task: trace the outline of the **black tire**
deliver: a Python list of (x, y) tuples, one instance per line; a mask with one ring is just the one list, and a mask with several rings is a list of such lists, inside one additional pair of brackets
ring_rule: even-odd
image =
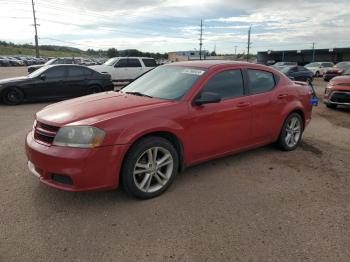
[(8, 88), (3, 91), (2, 98), (3, 102), (8, 105), (17, 105), (22, 103), (24, 99), (24, 95), (22, 91), (19, 89), (15, 87), (10, 87), (12, 88)]
[[(291, 151), (296, 149), (300, 143), (302, 139), (302, 135), (304, 130), (304, 126), (303, 119), (300, 114), (296, 113), (291, 113), (286, 119), (284, 123), (278, 140), (278, 144), (279, 148), (285, 151)], [(287, 131), (290, 121), (294, 118), (298, 120), (300, 125), (300, 133), (298, 138), (295, 144), (293, 145), (288, 144), (286, 140), (287, 140), (288, 131)], [(293, 138), (294, 140), (294, 136), (293, 134)]]
[(337, 105), (335, 104), (326, 104), (326, 105), (328, 108), (333, 109), (337, 108)]
[(98, 93), (102, 91), (102, 88), (100, 86), (96, 85), (93, 85), (89, 87), (88, 90), (88, 94), (94, 94)]
[(320, 77), (320, 72), (318, 70), (315, 75), (316, 78)]
[[(127, 154), (124, 160), (122, 169), (121, 178), (123, 187), (128, 194), (134, 197), (142, 199), (149, 199), (157, 196), (161, 194), (168, 189), (174, 180), (176, 176), (178, 171), (179, 161), (178, 153), (173, 146), (169, 141), (163, 138), (159, 137), (146, 137), (133, 145)], [(164, 150), (171, 154), (172, 160), (172, 164), (169, 169), (168, 176), (167, 180), (160, 186), (156, 178), (152, 176), (159, 173), (153, 169), (155, 173), (150, 175), (149, 184), (152, 185), (148, 187), (147, 191), (153, 186), (153, 188), (157, 188), (157, 185), (161, 187), (153, 192), (146, 192), (140, 189), (140, 185), (137, 184), (138, 175), (142, 176), (142, 174), (134, 174), (134, 170), (136, 169), (136, 165), (145, 155), (147, 151), (155, 147), (160, 148), (157, 150)], [(141, 185), (145, 178), (146, 174), (144, 174), (143, 178), (140, 177)], [(161, 170), (162, 166), (158, 169)]]

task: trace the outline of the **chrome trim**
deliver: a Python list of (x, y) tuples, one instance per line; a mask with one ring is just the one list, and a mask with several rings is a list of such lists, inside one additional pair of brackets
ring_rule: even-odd
[(35, 168), (32, 162), (28, 161), (28, 167), (29, 171), (37, 177), (40, 178), (41, 176), (35, 169)]

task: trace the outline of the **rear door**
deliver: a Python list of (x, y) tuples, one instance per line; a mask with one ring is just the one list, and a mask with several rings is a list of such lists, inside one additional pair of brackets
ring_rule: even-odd
[(276, 87), (277, 86), (277, 82), (273, 73), (266, 71), (254, 69), (247, 69), (246, 74), (248, 83), (249, 93), (251, 98), (252, 122), (252, 141), (256, 144), (270, 142), (279, 127), (280, 121), (280, 114), (285, 105), (285, 99), (289, 99), (287, 97), (283, 97), (284, 94), (280, 94)]
[(84, 67), (76, 66), (71, 66), (67, 67), (67, 76), (64, 81), (64, 88), (67, 92), (67, 97), (75, 97), (83, 95), (85, 95), (87, 91), (87, 86), (88, 82), (86, 70)]
[(140, 60), (141, 59), (135, 58), (129, 58), (128, 61), (128, 79), (130, 79), (132, 80), (136, 78), (144, 73), (144, 67), (142, 67)]

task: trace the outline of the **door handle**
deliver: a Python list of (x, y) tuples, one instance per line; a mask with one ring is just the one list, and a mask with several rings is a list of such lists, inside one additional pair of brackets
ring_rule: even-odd
[(244, 108), (250, 106), (250, 104), (246, 102), (239, 102), (237, 105), (238, 108)]
[(286, 98), (288, 95), (286, 94), (279, 94), (278, 97), (280, 99)]

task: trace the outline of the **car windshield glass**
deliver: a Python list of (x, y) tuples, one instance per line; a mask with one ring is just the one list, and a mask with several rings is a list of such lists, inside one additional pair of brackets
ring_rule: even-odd
[(127, 93), (134, 93), (140, 95), (148, 96), (156, 98), (174, 100), (178, 100), (182, 98), (191, 88), (196, 82), (205, 72), (205, 70), (192, 68), (188, 67), (168, 66), (161, 66), (147, 73), (136, 80), (123, 89), (122, 92)]
[(104, 63), (104, 65), (111, 66), (115, 64), (115, 62), (120, 58), (112, 58), (108, 60)]
[(280, 66), (284, 65), (284, 62), (278, 62), (274, 64), (276, 66)]
[(291, 68), (292, 67), (289, 66), (282, 68), (281, 71), (282, 72), (285, 74), (288, 73)]
[(56, 61), (56, 59), (51, 59), (44, 64), (46, 65), (50, 65)]
[(33, 78), (37, 77), (43, 73), (48, 67), (42, 67), (37, 70), (28, 75), (28, 78)]

